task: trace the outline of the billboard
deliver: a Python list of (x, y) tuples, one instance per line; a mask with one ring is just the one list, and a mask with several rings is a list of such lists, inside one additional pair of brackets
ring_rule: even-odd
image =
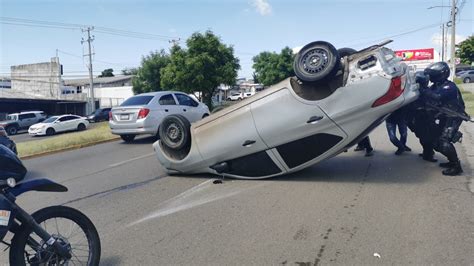
[(411, 61), (426, 60), (430, 60), (434, 59), (434, 48), (429, 48), (425, 49), (421, 49), (401, 50), (395, 51), (396, 56), (402, 58), (403, 61)]

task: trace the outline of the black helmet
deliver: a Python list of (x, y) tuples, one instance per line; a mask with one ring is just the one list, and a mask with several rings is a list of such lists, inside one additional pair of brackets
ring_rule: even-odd
[(430, 77), (430, 81), (434, 82), (440, 82), (445, 80), (449, 77), (450, 73), (450, 69), (447, 63), (445, 62), (437, 62), (428, 66), (424, 71), (425, 75), (427, 75)]

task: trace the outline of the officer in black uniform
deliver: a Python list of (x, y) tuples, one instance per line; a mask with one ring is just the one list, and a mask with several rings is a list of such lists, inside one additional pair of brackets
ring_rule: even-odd
[[(426, 161), (433, 162), (438, 162), (434, 157), (434, 144), (440, 135), (440, 128), (435, 122), (435, 118), (436, 112), (429, 110), (425, 107), (427, 99), (424, 95), (421, 95), (417, 100), (406, 107), (406, 120), (408, 128), (412, 131), (419, 140), (421, 145), (423, 148), (423, 153), (419, 155)], [(427, 90), (431, 90), (428, 86), (430, 78), (421, 71), (416, 73), (416, 81), (420, 86), (420, 91)]]
[[(429, 89), (422, 89), (421, 92), (422, 96), (428, 101), (432, 101), (434, 105), (451, 110), (455, 112), (465, 114), (465, 105), (458, 87), (452, 82), (447, 79), (450, 74), (449, 66), (444, 62), (439, 62), (429, 65), (424, 71), (425, 75), (428, 75), (432, 84)], [(453, 116), (449, 116), (443, 113), (438, 113), (435, 118), (440, 130), (440, 135), (434, 143), (434, 149), (447, 157), (448, 162), (439, 164), (442, 168), (448, 168), (441, 172), (445, 175), (453, 176), (461, 174), (463, 171), (453, 143), (459, 141), (462, 135), (458, 130), (463, 121), (461, 118)]]

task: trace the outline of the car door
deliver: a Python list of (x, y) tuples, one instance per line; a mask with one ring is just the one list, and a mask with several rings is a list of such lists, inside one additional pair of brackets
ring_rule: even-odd
[(258, 133), (269, 148), (286, 163), (288, 171), (304, 164), (316, 162), (318, 158), (337, 145), (346, 137), (345, 133), (319, 108), (316, 101), (308, 101), (300, 98), (286, 87), (251, 103), (251, 111)]
[(158, 111), (163, 118), (169, 115), (174, 114), (182, 114), (182, 112), (177, 104), (176, 100), (172, 93), (168, 93), (170, 94), (165, 94), (161, 96), (158, 100), (159, 106)]
[(63, 116), (59, 118), (53, 123), (53, 126), (56, 132), (62, 132), (67, 130), (67, 126), (69, 118), (69, 116)]
[(27, 128), (33, 124), (37, 122), (35, 120), (36, 116), (32, 113), (28, 113), (26, 114), (20, 114), (19, 117), (19, 124), (21, 128)]
[(197, 102), (187, 95), (179, 93), (175, 93), (175, 96), (178, 102), (179, 107), (182, 112), (182, 115), (186, 117), (190, 122), (194, 122), (199, 120), (201, 119), (203, 114), (201, 114), (199, 108), (196, 108), (200, 105)]

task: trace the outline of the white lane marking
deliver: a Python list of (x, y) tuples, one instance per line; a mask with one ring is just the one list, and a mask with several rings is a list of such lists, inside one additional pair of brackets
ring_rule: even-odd
[(155, 154), (156, 153), (152, 153), (144, 155), (138, 157), (127, 160), (117, 163), (109, 165), (109, 167), (115, 167), (134, 161), (139, 160), (144, 158), (149, 157)]
[(218, 200), (234, 196), (249, 189), (252, 189), (265, 184), (263, 183), (257, 184), (251, 181), (251, 185), (246, 188), (237, 188), (234, 186), (224, 187), (225, 185), (212, 186), (213, 179), (204, 182), (162, 203), (160, 208), (156, 211), (143, 218), (129, 224), (128, 227), (136, 225), (149, 220), (165, 216), (184, 210), (199, 206)]

